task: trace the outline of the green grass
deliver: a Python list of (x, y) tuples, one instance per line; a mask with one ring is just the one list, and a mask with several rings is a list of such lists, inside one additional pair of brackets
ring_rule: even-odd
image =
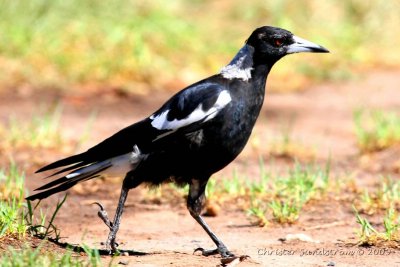
[(256, 203), (254, 199), (251, 203), (251, 207), (247, 210), (247, 216), (248, 214), (250, 220), (253, 225), (257, 225), (258, 226), (263, 227), (269, 224), (268, 217), (267, 219), (266, 212), (266, 208), (261, 206), (262, 204), (263, 203), (257, 202)]
[(23, 217), (21, 213), (23, 207), (23, 203), (18, 199), (13, 197), (13, 198), (7, 201), (0, 201), (0, 238), (4, 236), (11, 235), (16, 235), (19, 237), (23, 237), (26, 233), (28, 226)]
[[(390, 246), (397, 247), (400, 240), (400, 216), (398, 213), (398, 209), (400, 206), (400, 182), (387, 177), (383, 177), (379, 183), (379, 187), (375, 191), (371, 192), (364, 190), (359, 199), (355, 201), (353, 208), (357, 222), (360, 226), (357, 232), (359, 240), (359, 245), (368, 246)], [(379, 230), (370, 223), (367, 218), (360, 215), (360, 213), (368, 214), (369, 215), (380, 214), (382, 210), (386, 212), (382, 223), (383, 227), (383, 231)]]
[(400, 243), (400, 217), (398, 213), (392, 206), (387, 212), (383, 220), (384, 227), (386, 239), (390, 241), (394, 240), (395, 241), (399, 241)]
[(66, 194), (63, 199), (57, 202), (56, 206), (47, 225), (46, 224), (46, 214), (40, 208), (40, 215), (39, 219), (34, 217), (35, 211), (39, 205), (40, 201), (33, 207), (30, 201), (27, 201), (27, 212), (25, 212), (24, 219), (29, 226), (28, 230), (30, 234), (31, 234), (42, 239), (47, 239), (45, 238), (51, 237), (58, 242), (60, 238), (60, 230), (54, 225), (54, 221), (57, 215), (67, 198)]
[(25, 175), (17, 167), (14, 162), (11, 162), (7, 169), (0, 169), (0, 238), (7, 235), (15, 235), (22, 238), (26, 233), (28, 226), (24, 218), (24, 209), (25, 205), (23, 197), (24, 193), (24, 183)]
[(303, 206), (313, 199), (319, 199), (327, 192), (329, 183), (330, 167), (329, 162), (325, 167), (325, 169), (321, 169), (317, 167), (309, 166), (302, 166), (297, 162), (294, 167), (289, 170), (287, 174), (275, 176), (271, 179), (272, 184), (270, 189), (264, 189), (260, 193), (256, 193), (251, 196), (253, 200), (251, 210), (257, 210), (251, 213), (262, 214), (262, 213), (267, 214), (272, 213), (272, 218), (277, 222), (283, 224), (291, 224), (297, 221), (303, 208)]
[(11, 247), (0, 256), (0, 267), (22, 266), (27, 267), (34, 267), (38, 266), (49, 267), (56, 267), (60, 266), (71, 267), (79, 267), (90, 266), (94, 267), (98, 266), (102, 266), (99, 254), (97, 250), (92, 250), (88, 248), (84, 248), (86, 254), (88, 255), (87, 258), (78, 257), (72, 252), (67, 250), (67, 251), (63, 253), (47, 251), (40, 246), (36, 248), (32, 248), (27, 246), (20, 249), (12, 248)]
[[(260, 174), (258, 179), (251, 179), (236, 171), (229, 177), (212, 177), (207, 184), (206, 191), (207, 203), (213, 206), (219, 206), (225, 204), (235, 203), (235, 207), (244, 211), (248, 214), (250, 219), (254, 224), (262, 226), (266, 225), (271, 217), (275, 221), (281, 224), (287, 224), (295, 223), (298, 219), (304, 206), (311, 200), (317, 200), (323, 198), (328, 191), (329, 186), (333, 185), (329, 179), (330, 171), (330, 166), (329, 161), (324, 168), (310, 165), (303, 165), (297, 163), (283, 174), (276, 174), (265, 171), (264, 162), (260, 159)], [(179, 188), (172, 184), (167, 184), (146, 193), (145, 200), (154, 203), (183, 203), (182, 201), (187, 194), (188, 187)]]
[[(397, 1), (376, 1), (346, 0), (339, 3), (333, 0), (321, 1), (302, 1), (296, 2), (285, 0), (270, 2), (255, 0), (243, 5), (242, 1), (234, 0), (229, 2), (202, 1), (188, 2), (183, 0), (161, 1), (127, 1), (119, 0), (111, 2), (93, 1), (32, 0), (28, 2), (20, 0), (11, 1), (0, 0), (0, 27), (2, 31), (0, 38), (0, 87), (30, 86), (37, 87), (68, 88), (89, 85), (109, 86), (140, 92), (146, 91), (143, 84), (158, 88), (176, 82), (189, 83), (219, 70), (235, 53), (255, 27), (268, 24), (290, 29), (298, 35), (322, 44), (332, 51), (332, 55), (318, 56), (313, 55), (293, 56), (290, 60), (291, 64), (279, 64), (275, 71), (276, 79), (280, 80), (279, 87), (285, 87), (290, 75), (290, 88), (304, 86), (303, 76), (316, 80), (341, 79), (354, 75), (353, 70), (359, 67), (382, 65), (400, 65), (399, 46), (394, 37), (400, 35), (398, 10), (400, 5)], [(214, 12), (203, 12), (210, 9)]]
[(0, 200), (6, 200), (14, 198), (21, 199), (23, 195), (24, 191), (25, 174), (17, 166), (14, 161), (10, 160), (10, 162), (7, 168), (0, 168)]
[(378, 246), (387, 245), (391, 246), (392, 242), (396, 243), (400, 242), (400, 216), (392, 206), (387, 211), (383, 219), (383, 231), (380, 231), (373, 227), (369, 221), (365, 218), (361, 216), (355, 207), (353, 207), (356, 218), (357, 223), (360, 225), (360, 229), (357, 230), (357, 234), (359, 239), (359, 245), (364, 246)]
[(27, 233), (44, 239), (51, 236), (57, 240), (60, 236), (59, 230), (53, 223), (58, 212), (65, 201), (66, 197), (56, 205), (55, 210), (53, 211), (49, 221), (46, 226), (46, 216), (47, 212), (43, 212), (43, 210), (39, 209), (40, 216), (35, 218), (35, 211), (38, 207), (40, 202), (34, 207), (32, 207), (31, 202), (24, 199), (25, 191), (25, 176), (23, 172), (18, 169), (15, 163), (11, 161), (8, 167), (0, 169), (0, 238), (10, 235), (15, 236), (22, 239)]
[[(46, 214), (41, 209), (39, 218), (35, 218), (34, 212), (38, 205), (32, 207), (30, 202), (25, 202), (24, 198), (25, 186), (25, 174), (20, 170), (12, 160), (8, 167), (0, 169), (0, 243), (8, 237), (11, 237), (21, 244), (26, 242), (28, 235), (33, 235), (43, 239), (51, 237), (57, 241), (60, 236), (60, 231), (53, 223), (56, 216), (66, 198), (57, 204), (48, 223), (46, 223)], [(98, 250), (94, 250), (84, 245), (83, 249), (87, 256), (77, 258), (75, 254), (68, 250), (64, 253), (50, 252), (44, 248), (44, 242), (39, 247), (33, 248), (26, 244), (20, 248), (11, 246), (6, 249), (1, 251), (0, 260), (0, 267), (13, 266), (71, 266), (75, 267), (84, 266), (101, 266), (100, 258)]]
[[(5, 45), (0, 45), (0, 51), (5, 57), (6, 63), (14, 67), (11, 71), (17, 81), (52, 86), (64, 86), (69, 84), (102, 83), (106, 81), (111, 86), (121, 86), (121, 81), (130, 82), (134, 85), (139, 82), (148, 83), (156, 78), (163, 80), (159, 73), (173, 74), (177, 69), (165, 59), (177, 62), (183, 60), (177, 52), (185, 47), (187, 53), (197, 54), (199, 47), (196, 43), (197, 31), (193, 24), (183, 21), (180, 17), (180, 8), (176, 5), (185, 5), (177, 0), (167, 4), (162, 1), (154, 1), (150, 3), (135, 1), (115, 1), (111, 4), (95, 1), (59, 1), (33, 0), (27, 4), (23, 1), (2, 1), (0, 5), (0, 14), (3, 18), (0, 26), (6, 30), (2, 37)], [(38, 70), (42, 74), (39, 79), (36, 74)]]
[(391, 206), (400, 207), (400, 181), (397, 181), (389, 177), (381, 177), (379, 182), (379, 186), (373, 190), (364, 189), (360, 195), (356, 199), (354, 204), (358, 211), (367, 214), (371, 215), (390, 208)]
[(400, 144), (400, 116), (398, 113), (376, 110), (368, 111), (361, 109), (354, 112), (354, 117), (355, 131), (359, 148), (361, 152), (366, 153), (382, 150), (397, 144)]
[(277, 222), (283, 224), (287, 224), (285, 223), (291, 224), (297, 221), (299, 217), (301, 209), (304, 204), (305, 203), (298, 202), (294, 200), (282, 201), (276, 200), (272, 200), (269, 204), (270, 209), (271, 207), (273, 217)]

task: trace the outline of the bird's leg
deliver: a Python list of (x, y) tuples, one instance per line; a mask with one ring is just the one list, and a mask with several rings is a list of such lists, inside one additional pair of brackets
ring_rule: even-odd
[(220, 254), (222, 258), (233, 257), (235, 255), (231, 253), (223, 243), (213, 232), (206, 223), (200, 215), (203, 205), (205, 201), (205, 190), (206, 182), (202, 182), (198, 180), (192, 180), (191, 185), (190, 183), (189, 193), (187, 201), (187, 207), (192, 217), (199, 223), (209, 236), (215, 244), (216, 244), (217, 248), (213, 250), (206, 250), (202, 248), (198, 248), (193, 252), (200, 251), (204, 257), (205, 256)]
[(122, 187), (120, 197), (118, 203), (117, 209), (115, 214), (113, 222), (108, 225), (105, 221), (107, 226), (109, 226), (110, 230), (106, 243), (106, 250), (110, 251), (110, 253), (114, 253), (117, 252), (117, 247), (118, 245), (115, 240), (116, 240), (116, 235), (119, 228), (121, 217), (126, 199), (128, 194), (129, 188), (125, 186), (125, 183)]

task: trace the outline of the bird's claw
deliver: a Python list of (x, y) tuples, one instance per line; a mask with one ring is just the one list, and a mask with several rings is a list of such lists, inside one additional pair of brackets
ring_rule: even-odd
[(98, 205), (100, 209), (97, 214), (98, 216), (105, 224), (110, 230), (112, 230), (113, 224), (108, 217), (108, 215), (102, 204), (98, 202), (96, 202), (92, 203)]
[(118, 248), (117, 248), (119, 244), (115, 243), (117, 244), (112, 245), (108, 247), (106, 247), (106, 251), (108, 251), (109, 255), (118, 255), (119, 253), (119, 252)]
[[(108, 239), (107, 240), (105, 243), (105, 247), (106, 247), (105, 249), (108, 253), (110, 255), (115, 255), (119, 254), (118, 246), (120, 245), (116, 242), (112, 240)], [(104, 245), (103, 241), (102, 244), (103, 245)]]
[[(100, 245), (102, 245), (106, 246), (106, 250), (108, 251), (112, 251), (111, 247), (113, 246), (111, 244), (106, 242), (105, 244), (105, 242), (101, 242)], [(115, 242), (114, 245), (115, 248), (119, 247), (119, 243)]]
[[(111, 231), (113, 231), (113, 223), (109, 220), (108, 215), (102, 204), (98, 202), (96, 202), (92, 203), (98, 205), (100, 209), (97, 214), (98, 216), (105, 224), (109, 229)], [(110, 255), (117, 254), (118, 254), (118, 248), (119, 244), (114, 240), (116, 239), (109, 236), (105, 244), (106, 248), (106, 250)]]
[(228, 258), (235, 257), (235, 255), (228, 250), (224, 245), (213, 250), (205, 250), (205, 249), (200, 247), (195, 249), (193, 253), (193, 254), (199, 251), (201, 252), (201, 255), (206, 256), (208, 256), (220, 254), (222, 258)]

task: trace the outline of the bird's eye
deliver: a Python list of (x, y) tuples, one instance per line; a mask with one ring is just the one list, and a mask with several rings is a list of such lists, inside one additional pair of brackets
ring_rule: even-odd
[(274, 46), (279, 47), (283, 44), (283, 39), (281, 38), (276, 38), (278, 39), (274, 39), (273, 42)]

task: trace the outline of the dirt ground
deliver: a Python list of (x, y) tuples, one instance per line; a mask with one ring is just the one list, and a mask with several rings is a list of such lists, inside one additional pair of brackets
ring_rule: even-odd
[[(293, 160), (274, 158), (269, 152), (269, 147), (282, 133), (282, 124), (292, 121), (292, 139), (315, 150), (315, 163), (323, 165), (331, 157), (333, 177), (345, 174), (354, 177), (358, 188), (375, 186), (381, 174), (389, 174), (393, 179), (400, 180), (399, 147), (375, 153), (366, 158), (359, 155), (353, 128), (353, 113), (356, 108), (363, 107), (400, 111), (400, 70), (378, 70), (363, 74), (350, 81), (317, 85), (302, 92), (282, 94), (268, 94), (263, 109), (249, 145), (238, 159), (214, 177), (229, 176), (235, 168), (248, 177), (255, 177), (258, 172), (258, 159), (261, 154), (265, 160), (267, 171), (278, 167), (284, 169), (293, 166)], [(273, 223), (263, 228), (253, 226), (244, 212), (232, 205), (223, 206), (217, 217), (206, 217), (206, 221), (231, 250), (238, 255), (247, 255), (251, 257), (238, 266), (377, 266), (383, 263), (387, 266), (400, 266), (400, 250), (374, 247), (364, 248), (356, 246), (355, 232), (359, 227), (356, 222), (351, 201), (345, 201), (339, 196), (331, 196), (323, 200), (309, 205), (301, 212), (299, 222), (291, 226)], [(168, 203), (154, 204), (144, 202), (145, 189), (130, 191), (118, 236), (120, 248), (149, 253), (141, 256), (120, 256), (112, 262), (130, 266), (218, 266), (221, 258), (214, 256), (206, 258), (192, 253), (196, 247), (213, 248), (213, 243), (186, 211), (184, 198), (179, 206)], [(65, 140), (76, 140), (84, 130), (91, 113), (96, 110), (97, 114), (90, 132), (90, 139), (73, 152), (81, 151), (100, 141), (116, 131), (150, 114), (171, 95), (166, 92), (146, 97), (130, 96), (102, 91), (93, 96), (90, 90), (64, 96), (46, 92), (35, 94), (29, 90), (21, 89), (12, 94), (4, 95), (0, 101), (0, 119), (6, 120), (11, 110), (21, 118), (28, 118), (37, 108), (38, 104), (59, 101), (63, 107), (62, 123)], [(90, 204), (98, 200), (105, 206), (109, 214), (113, 215), (119, 192), (119, 181), (113, 180), (106, 183), (94, 184), (72, 190), (55, 223), (61, 231), (62, 241), (74, 244), (87, 244), (94, 248), (102, 248), (101, 242), (105, 241), (108, 231), (97, 216), (97, 206)], [(28, 187), (31, 191), (44, 182), (40, 179), (45, 175), (33, 175), (34, 170), (40, 166), (72, 153), (67, 141), (64, 149), (19, 150), (12, 156), (26, 170)], [(306, 234), (310, 241), (279, 241), (291, 234)], [(43, 201), (43, 207), (50, 206), (64, 195), (60, 194)], [(104, 262), (110, 261), (110, 257), (104, 257)]]

